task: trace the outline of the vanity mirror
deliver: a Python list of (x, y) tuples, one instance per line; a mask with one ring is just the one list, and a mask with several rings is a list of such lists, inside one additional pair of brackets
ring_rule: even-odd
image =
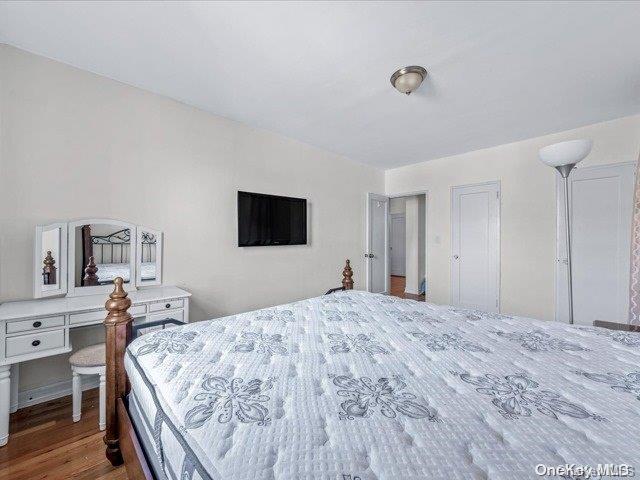
[(135, 290), (139, 287), (162, 285), (162, 258), (163, 236), (161, 231), (116, 220), (106, 219), (85, 219), (64, 223), (57, 223), (36, 227), (34, 266), (34, 298), (58, 295), (76, 296), (109, 293), (113, 287), (113, 280), (117, 277), (122, 277), (129, 291)]
[(88, 219), (69, 223), (69, 252), (68, 291), (69, 296), (100, 293), (109, 291), (115, 278), (121, 276), (126, 284), (130, 284), (130, 289), (135, 289), (136, 240), (136, 229), (135, 225), (119, 221), (103, 219)]
[(162, 232), (144, 227), (139, 226), (137, 229), (137, 241), (136, 250), (137, 254), (136, 267), (136, 281), (139, 286), (152, 285), (160, 285), (162, 276)]
[(49, 225), (36, 227), (36, 238), (34, 254), (34, 297), (39, 298), (43, 297), (63, 294), (67, 292), (67, 223), (55, 223)]

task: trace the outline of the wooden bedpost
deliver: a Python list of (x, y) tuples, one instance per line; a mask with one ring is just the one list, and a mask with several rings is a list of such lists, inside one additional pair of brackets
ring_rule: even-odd
[(52, 251), (48, 251), (43, 261), (43, 285), (54, 285), (57, 283), (56, 276), (57, 269), (55, 266), (55, 260), (52, 255)]
[(132, 338), (132, 327), (133, 319), (127, 310), (131, 306), (131, 302), (123, 288), (123, 280), (120, 276), (114, 280), (115, 288), (104, 306), (109, 312), (104, 322), (106, 333), (106, 432), (104, 438), (106, 446), (106, 456), (114, 467), (123, 463), (119, 440), (117, 405), (118, 399), (127, 396), (130, 387), (124, 366), (124, 356), (126, 348)]
[(95, 286), (99, 284), (99, 278), (96, 274), (98, 270), (95, 264), (94, 257), (90, 255), (88, 263), (84, 269), (85, 275), (83, 278), (82, 286)]
[(350, 265), (350, 259), (346, 259), (346, 264), (343, 270), (343, 277), (342, 284), (345, 290), (349, 290), (353, 289), (354, 282), (352, 276), (353, 278), (353, 273), (352, 269)]

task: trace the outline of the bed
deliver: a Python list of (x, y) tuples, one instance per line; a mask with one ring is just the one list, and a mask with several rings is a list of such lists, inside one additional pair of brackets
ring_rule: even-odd
[(604, 464), (633, 469), (640, 460), (640, 334), (589, 327), (580, 327), (436, 305), (346, 289), (312, 299), (150, 333), (133, 340), (127, 330), (114, 328), (126, 324), (126, 298), (120, 283), (107, 305), (108, 410), (107, 455), (113, 462), (124, 456), (130, 478), (209, 479), (273, 479), (326, 478), (330, 479), (489, 478), (493, 479), (538, 478), (539, 468), (571, 464), (593, 466)]

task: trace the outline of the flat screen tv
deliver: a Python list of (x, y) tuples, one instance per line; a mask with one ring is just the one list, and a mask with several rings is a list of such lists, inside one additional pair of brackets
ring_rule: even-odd
[(299, 245), (307, 243), (307, 206), (306, 199), (270, 195), (238, 191), (238, 246), (243, 247), (256, 246)]

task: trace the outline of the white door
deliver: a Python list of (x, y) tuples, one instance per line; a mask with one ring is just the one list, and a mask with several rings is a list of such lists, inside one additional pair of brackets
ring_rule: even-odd
[[(594, 320), (603, 320), (626, 323), (628, 316), (631, 230), (635, 165), (631, 163), (579, 168), (574, 169), (569, 178), (569, 192), (572, 228), (572, 255), (574, 314), (574, 324), (592, 325)], [(558, 223), (557, 227), (558, 249), (556, 280), (556, 321), (568, 322), (568, 305), (564, 210), (564, 197), (561, 178), (558, 174)]]
[(390, 241), (391, 245), (390, 250), (390, 275), (405, 276), (406, 258), (405, 254), (406, 246), (406, 223), (405, 214), (390, 214), (390, 232)]
[(389, 198), (381, 195), (369, 193), (367, 197), (367, 250), (365, 253), (367, 272), (367, 291), (375, 293), (388, 293), (388, 222)]
[(499, 281), (500, 187), (498, 181), (484, 184), (456, 187), (452, 188), (452, 254), (451, 263), (452, 285), (452, 305), (492, 312), (499, 312)]

